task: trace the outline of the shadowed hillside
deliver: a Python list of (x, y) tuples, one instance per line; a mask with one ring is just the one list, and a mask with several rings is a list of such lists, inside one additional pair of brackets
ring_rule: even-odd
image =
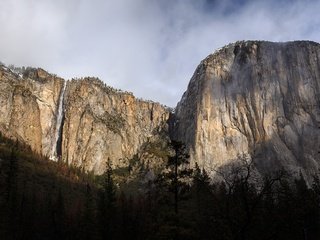
[(154, 179), (144, 183), (142, 192), (129, 182), (118, 185), (116, 181), (116, 171), (112, 170), (108, 161), (104, 175), (97, 177), (91, 174), (84, 173), (79, 169), (71, 168), (62, 163), (51, 161), (31, 151), (30, 147), (0, 136), (0, 238), (4, 240), (9, 239), (153, 239), (295, 239), (319, 239), (320, 219), (320, 180), (315, 177), (312, 186), (308, 188), (302, 176), (298, 179), (291, 179), (285, 171), (278, 171), (272, 175), (263, 177), (254, 172), (254, 163), (239, 157), (238, 164), (225, 166), (216, 171), (224, 182), (211, 183), (207, 173), (198, 167), (193, 171), (185, 171), (181, 166), (188, 161), (188, 154), (184, 154), (183, 145), (179, 144), (172, 145), (175, 154), (168, 158), (167, 170), (157, 175)]

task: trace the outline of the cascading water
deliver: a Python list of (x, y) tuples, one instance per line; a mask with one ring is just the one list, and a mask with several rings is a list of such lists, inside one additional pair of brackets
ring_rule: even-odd
[(61, 90), (58, 104), (58, 109), (56, 119), (56, 124), (55, 131), (53, 139), (53, 143), (51, 153), (50, 159), (54, 161), (57, 161), (59, 157), (58, 155), (58, 151), (57, 146), (58, 146), (58, 142), (61, 141), (60, 136), (62, 129), (63, 120), (64, 116), (64, 107), (63, 107), (65, 88), (66, 90), (66, 83), (64, 80), (63, 85), (63, 86)]

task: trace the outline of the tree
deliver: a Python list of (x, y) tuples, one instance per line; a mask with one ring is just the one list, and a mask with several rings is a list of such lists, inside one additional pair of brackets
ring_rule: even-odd
[(59, 239), (65, 239), (66, 235), (66, 231), (65, 229), (67, 224), (66, 223), (66, 219), (65, 200), (63, 196), (61, 188), (60, 187), (58, 194), (57, 200), (56, 201), (55, 206), (53, 209), (53, 224), (55, 229), (55, 233)]
[(308, 187), (302, 173), (300, 171), (299, 178), (295, 179), (296, 195), (295, 199), (296, 205), (295, 211), (296, 211), (300, 219), (300, 226), (304, 229), (302, 230), (304, 239), (318, 239), (319, 233), (318, 228), (319, 230), (319, 203), (316, 195), (313, 189)]
[(18, 178), (18, 160), (16, 154), (16, 150), (13, 148), (12, 147), (9, 161), (9, 167), (7, 177), (7, 200), (10, 205), (11, 208), (15, 209), (16, 207), (17, 190)]
[(169, 173), (167, 175), (169, 181), (170, 187), (169, 186), (170, 191), (174, 193), (174, 209), (176, 214), (178, 213), (179, 195), (179, 194), (183, 194), (184, 188), (186, 187), (187, 183), (187, 178), (191, 176), (192, 172), (192, 169), (188, 169), (186, 165), (188, 165), (190, 156), (187, 151), (184, 143), (177, 141), (172, 141), (171, 146), (174, 152), (174, 155), (169, 157), (167, 167), (169, 169)]
[(196, 222), (197, 235), (201, 239), (214, 239), (213, 232), (206, 229), (213, 229), (212, 222), (214, 215), (213, 211), (215, 206), (213, 197), (211, 189), (212, 187), (210, 183), (211, 181), (208, 175), (204, 169), (200, 169), (196, 162), (193, 173), (192, 192), (192, 198), (194, 201), (194, 207), (192, 207), (194, 211), (193, 215)]
[(116, 196), (116, 186), (114, 183), (113, 177), (113, 173), (110, 159), (108, 157), (108, 160), (106, 164), (106, 169), (104, 173), (104, 178), (103, 189), (101, 193), (100, 194), (100, 210), (102, 233), (104, 237), (104, 238), (111, 239), (113, 238), (113, 231), (112, 233), (113, 225), (113, 220), (115, 216), (116, 206), (115, 208)]
[[(224, 200), (220, 200), (226, 221), (233, 239), (238, 240), (244, 240), (250, 238), (249, 235), (254, 235), (254, 230), (259, 229), (256, 223), (254, 227), (251, 224), (259, 219), (259, 210), (263, 205), (265, 197), (273, 194), (274, 186), (282, 180), (284, 176), (284, 172), (282, 171), (277, 172), (272, 175), (267, 175), (263, 177), (255, 170), (253, 160), (249, 159), (244, 156), (240, 156), (237, 162), (228, 166), (224, 169), (220, 170), (215, 170), (222, 179), (225, 186), (225, 190), (223, 194), (222, 193)], [(272, 232), (270, 229), (266, 237)]]
[(89, 240), (98, 238), (97, 237), (96, 226), (95, 209), (96, 211), (95, 204), (95, 200), (93, 194), (92, 188), (87, 182), (86, 189), (86, 197), (83, 215), (82, 218), (82, 222), (81, 226), (82, 234), (81, 239)]
[(190, 230), (189, 225), (187, 208), (183, 208), (183, 204), (187, 204), (187, 199), (190, 195), (191, 176), (192, 170), (188, 169), (189, 157), (186, 147), (182, 142), (172, 141), (169, 146), (172, 150), (170, 156), (168, 156), (168, 161), (165, 170), (157, 176), (154, 182), (154, 188), (155, 210), (152, 214), (154, 220), (152, 221), (157, 223), (154, 226), (154, 239), (185, 239)]
[(9, 220), (8, 222), (9, 226), (7, 229), (12, 235), (13, 233), (13, 238), (18, 235), (17, 231), (18, 219), (18, 160), (16, 150), (12, 147), (9, 159), (9, 167), (7, 175), (6, 199), (8, 208), (8, 214)]
[(211, 198), (211, 191), (210, 179), (208, 175), (204, 169), (202, 171), (199, 167), (197, 163), (196, 162), (195, 167), (195, 168), (193, 172), (193, 181), (192, 185), (193, 193), (195, 197), (197, 210), (198, 214), (200, 214), (204, 213), (204, 214), (208, 213), (208, 209), (211, 204), (212, 204), (210, 200), (207, 198)]

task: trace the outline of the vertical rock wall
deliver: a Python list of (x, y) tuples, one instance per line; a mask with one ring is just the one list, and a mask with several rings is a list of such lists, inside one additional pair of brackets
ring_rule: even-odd
[[(192, 160), (209, 171), (231, 163), (243, 156), (254, 159), (258, 168), (262, 171), (274, 170), (283, 167), (294, 172), (301, 171), (310, 177), (320, 166), (320, 44), (304, 41), (281, 43), (250, 41), (230, 44), (204, 59), (196, 70), (183, 97), (176, 107), (175, 120), (171, 126), (173, 137), (189, 145)], [(115, 90), (106, 86), (99, 80), (90, 78), (79, 80), (65, 81), (40, 69), (29, 68), (19, 73), (0, 65), (0, 131), (7, 136), (27, 143), (37, 152), (44, 154), (96, 173), (102, 173), (109, 157), (115, 167), (128, 166), (130, 160), (139, 152), (140, 160), (151, 166), (159, 166), (159, 159), (165, 158), (166, 153), (162, 151), (169, 141), (168, 123), (170, 111), (160, 104), (136, 99), (132, 94)]]
[(0, 70), (0, 131), (7, 136), (28, 143), (36, 152), (49, 156), (52, 150), (53, 136), (55, 128), (57, 104), (61, 89), (64, 80), (49, 74), (41, 69), (27, 69), (23, 75), (17, 74), (2, 66)]
[(109, 157), (115, 167), (119, 167), (128, 166), (128, 162), (139, 150), (146, 143), (152, 141), (162, 132), (167, 132), (167, 122), (169, 115), (169, 111), (164, 107), (158, 103), (148, 102), (137, 99), (130, 93), (120, 92), (105, 86), (99, 81), (90, 78), (80, 81), (75, 80), (68, 82), (65, 97), (65, 118), (63, 128), (62, 155), (64, 160), (77, 166), (81, 166), (88, 170), (92, 170), (98, 173), (104, 172), (105, 163)]
[(72, 165), (97, 173), (102, 173), (105, 168), (105, 164), (109, 157), (115, 167), (127, 167), (131, 158), (142, 150), (146, 148), (146, 144), (156, 141), (169, 141), (168, 136), (167, 121), (169, 117), (169, 110), (158, 103), (149, 102), (137, 99), (131, 93), (121, 92), (106, 86), (99, 80), (91, 78), (80, 80), (74, 80), (66, 82), (62, 79), (49, 74), (41, 69), (28, 69), (21, 75), (13, 72), (6, 67), (0, 66), (0, 131), (10, 138), (17, 139), (30, 145), (32, 149), (55, 160), (61, 159)]
[(308, 175), (313, 174), (320, 166), (320, 160), (319, 156), (320, 146), (320, 45), (313, 42), (298, 42), (278, 43), (250, 41), (248, 42), (239, 42), (227, 46), (204, 59), (198, 67), (189, 84), (188, 89), (184, 94), (176, 109), (176, 126), (175, 137), (189, 145), (192, 155), (192, 159), (209, 171), (228, 164), (242, 156), (253, 158), (256, 162), (258, 167), (263, 171), (274, 170), (282, 167), (297, 172), (301, 170)]

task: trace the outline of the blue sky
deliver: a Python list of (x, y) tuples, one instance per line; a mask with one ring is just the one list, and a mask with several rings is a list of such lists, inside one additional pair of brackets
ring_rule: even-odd
[(138, 97), (149, 99), (174, 107), (181, 97), (196, 67), (200, 61), (216, 49), (234, 41), (254, 39), (275, 41), (304, 40), (320, 41), (320, 0), (271, 0), (267, 1), (237, 0), (134, 0), (0, 0), (0, 23), (1, 27), (0, 48), (0, 61), (9, 64), (40, 67), (67, 79), (74, 77), (89, 76), (97, 76), (109, 85), (132, 92)]

